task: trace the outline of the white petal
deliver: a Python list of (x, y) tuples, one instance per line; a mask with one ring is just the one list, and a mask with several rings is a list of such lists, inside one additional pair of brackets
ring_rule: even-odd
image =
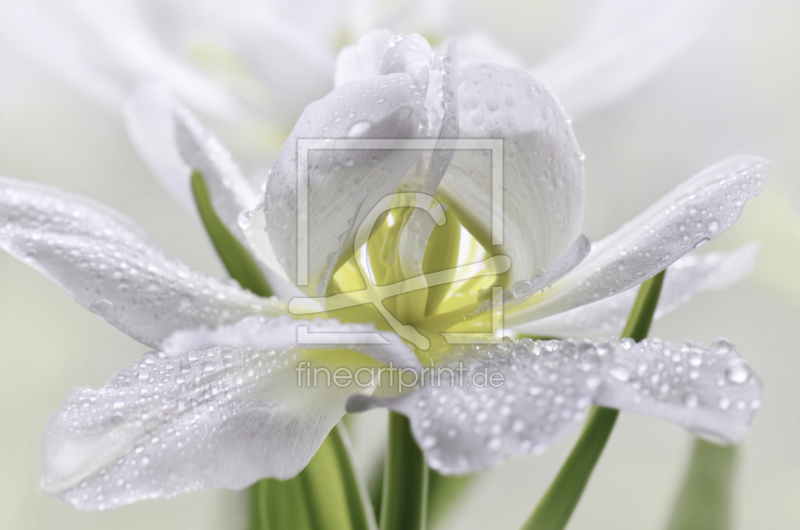
[[(429, 87), (426, 104), (426, 111), (429, 121), (429, 125), (439, 132), (436, 147), (430, 156), (424, 175), (420, 180), (416, 174), (406, 178), (402, 185), (404, 191), (420, 192), (431, 196), (435, 194), (455, 153), (455, 149), (444, 149), (442, 140), (459, 138), (458, 109), (458, 70), (459, 66), (458, 53), (455, 41), (451, 41), (441, 59), (441, 68), (437, 69)], [(436, 224), (434, 219), (427, 213), (418, 209), (413, 212), (407, 225), (401, 234), (399, 246), (400, 261), (406, 278), (420, 275), (424, 255), (430, 236)]]
[[(698, 293), (726, 288), (742, 279), (752, 271), (758, 251), (758, 244), (751, 243), (729, 253), (716, 252), (699, 255), (692, 253), (686, 255), (671, 265), (667, 273), (654, 317), (658, 319), (670, 313), (687, 302)], [(519, 332), (543, 336), (560, 336), (573, 337), (583, 334), (598, 334), (611, 335), (618, 334), (623, 328), (629, 315), (638, 291), (634, 289), (630, 289), (617, 295), (555, 315), (523, 324), (514, 329)]]
[[(344, 324), (334, 319), (308, 321), (290, 321), (284, 318), (284, 322), (293, 329), (298, 328), (296, 335), (286, 335), (282, 340), (291, 340), (315, 349), (339, 349), (344, 348), (364, 354), (384, 364), (400, 368), (422, 369), (421, 363), (413, 351), (399, 336), (391, 332), (378, 331), (372, 323), (362, 324)], [(233, 347), (277, 347), (274, 322), (261, 316), (251, 316), (231, 325), (218, 327), (176, 331), (163, 344), (162, 348), (165, 353), (172, 354), (218, 346)], [(370, 343), (364, 340), (366, 334), (374, 334), (382, 340)], [(287, 341), (279, 345), (290, 345)]]
[(124, 118), (128, 135), (137, 153), (151, 172), (172, 195), (189, 211), (196, 212), (195, 204), (190, 183), (191, 168), (185, 163), (176, 146), (175, 115), (185, 112), (185, 108), (175, 100), (166, 86), (154, 83), (140, 83), (124, 105)]
[(389, 48), (389, 44), (395, 35), (386, 28), (373, 30), (361, 36), (357, 43), (343, 47), (337, 56), (334, 77), (334, 84), (337, 88), (348, 83), (380, 75), (385, 55)]
[(145, 499), (169, 497), (200, 488), (222, 488), (241, 489), (264, 477), (286, 479), (298, 473), (307, 463), (344, 412), (346, 398), (358, 390), (354, 384), (305, 384), (302, 361), (309, 361), (313, 369), (370, 366), (370, 359), (354, 353), (302, 349), (296, 345), (298, 327), (304, 323), (285, 318), (265, 322), (261, 344), (254, 346), (221, 345), (177, 354), (147, 353), (142, 360), (119, 371), (103, 389), (77, 388), (71, 391), (46, 425), (43, 440), (43, 490), (57, 495), (81, 510), (103, 510)]
[(515, 326), (603, 299), (632, 288), (666, 268), (689, 251), (716, 237), (729, 228), (741, 213), (747, 200), (756, 196), (764, 186), (768, 164), (763, 158), (742, 156), (730, 158), (708, 168), (677, 187), (623, 227), (596, 244), (586, 259), (545, 293), (530, 298), (528, 302), (506, 314), (506, 325)]
[(560, 259), (540, 276), (531, 281), (521, 281), (514, 284), (512, 292), (513, 301), (507, 301), (508, 293), (504, 295), (505, 310), (507, 311), (526, 300), (535, 294), (549, 288), (555, 282), (559, 280), (580, 264), (587, 256), (591, 249), (591, 245), (586, 235), (580, 235)]
[(745, 434), (762, 398), (762, 384), (729, 343), (718, 340), (710, 350), (689, 342), (681, 347), (652, 338), (637, 344), (630, 340), (604, 339), (597, 342), (553, 341), (534, 341), (524, 339), (518, 343), (510, 343), (464, 347), (445, 360), (442, 371), (431, 370), (419, 389), (398, 397), (377, 399), (361, 395), (354, 396), (348, 401), (347, 410), (356, 412), (374, 405), (386, 406), (409, 417), (414, 437), (425, 453), (427, 464), (444, 474), (468, 473), (496, 465), (511, 456), (540, 453), (580, 424), (592, 403), (639, 413), (674, 422), (701, 436), (723, 443), (736, 442)]
[(681, 0), (670, 2), (631, 0), (623, 1), (608, 0), (593, 4), (594, 11), (587, 14), (587, 26), (577, 33), (577, 38), (562, 51), (535, 68), (534, 75), (542, 80), (558, 95), (568, 112), (573, 115), (590, 111), (628, 94), (657, 73), (693, 43), (702, 33), (724, 3), (717, 0)]
[(384, 56), (380, 71), (381, 75), (387, 75), (393, 73), (406, 73), (415, 74), (424, 69), (430, 69), (433, 55), (430, 45), (427, 40), (418, 34), (413, 34), (409, 35), (397, 35), (392, 38), (388, 45), (389, 47)]
[(214, 210), (233, 236), (258, 257), (262, 272), (277, 295), (286, 300), (300, 293), (293, 289), (273, 254), (264, 227), (263, 213), (255, 210), (260, 202), (258, 196), (249, 185), (230, 153), (220, 141), (200, 123), (194, 114), (173, 97), (164, 85), (142, 82), (127, 101), (124, 114), (129, 135), (139, 155), (167, 189), (189, 210), (195, 212), (196, 208), (190, 181), (192, 169), (201, 170), (208, 188)]
[(142, 19), (134, 2), (120, 2), (112, 3), (95, 0), (39, 1), (37, 2), (13, 1), (6, 8), (0, 23), (0, 33), (27, 56), (80, 89), (99, 99), (116, 111), (122, 103), (137, 79), (146, 78), (156, 79), (166, 82), (185, 100), (197, 108), (219, 115), (233, 115), (239, 110), (238, 102), (230, 94), (201, 76), (185, 64), (182, 59), (168, 52), (154, 37)]
[(156, 347), (175, 330), (235, 322), (247, 316), (260, 313), (278, 315), (285, 312), (285, 306), (276, 300), (259, 298), (229, 282), (222, 282), (190, 269), (187, 265), (166, 255), (129, 220), (112, 210), (80, 196), (68, 194), (49, 187), (0, 177), (0, 247), (25, 263), (35, 268), (57, 283), (78, 302), (134, 338), (151, 347)]
[[(490, 64), (472, 63), (461, 67), (459, 73), (459, 125), (461, 138), (503, 138), (502, 182), (503, 186), (503, 245), (498, 249), (512, 259), (511, 281), (530, 281), (551, 267), (563, 255), (578, 236), (583, 213), (584, 187), (583, 165), (580, 152), (568, 120), (561, 106), (548, 89), (525, 71)], [(488, 151), (461, 150), (456, 152), (440, 189), (446, 203), (459, 209), (460, 216), (485, 246), (493, 244), (489, 239), (492, 225), (492, 184), (491, 175), (492, 161)]]
[[(428, 81), (428, 70), (423, 70), (416, 78), (410, 74), (393, 74), (368, 78), (339, 87), (321, 100), (311, 104), (304, 112), (281, 151), (268, 179), (266, 197), (267, 230), (276, 255), (291, 280), (297, 284), (298, 277), (298, 213), (303, 211), (298, 205), (298, 144), (301, 139), (326, 139), (329, 145), (335, 145), (335, 139), (359, 138), (398, 139), (392, 146), (402, 147), (404, 140), (419, 137)], [(402, 178), (418, 159), (419, 153), (412, 150), (395, 149), (381, 150), (357, 150), (346, 146), (344, 150), (314, 149), (308, 151), (307, 224), (308, 228), (307, 265), (307, 286), (299, 286), (311, 294), (323, 296), (331, 272), (343, 249), (352, 243), (353, 227), (358, 226), (370, 210), (384, 197), (397, 191)]]
[(720, 339), (707, 348), (699, 344), (688, 342), (682, 345), (675, 345), (655, 339), (649, 339), (635, 345), (626, 340), (603, 361), (606, 369), (603, 383), (594, 399), (598, 405), (646, 415), (678, 424), (700, 437), (722, 444), (738, 443), (745, 435), (763, 398), (763, 383), (728, 341)]

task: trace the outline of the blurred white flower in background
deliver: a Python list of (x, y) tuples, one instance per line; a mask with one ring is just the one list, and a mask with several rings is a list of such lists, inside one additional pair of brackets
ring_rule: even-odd
[[(497, 64), (528, 68), (556, 93), (570, 114), (584, 113), (627, 94), (679, 54), (700, 34), (721, 2), (717, 0), (681, 0), (677, 2), (605, 1), (592, 4), (580, 18), (574, 38), (546, 57), (500, 43), (492, 34), (475, 28), (469, 5), (450, 1), (415, 2), (410, 5), (358, 0), (304, 1), (138, 0), (6, 0), (0, 26), (0, 42), (118, 113), (138, 80), (161, 81), (192, 108), (209, 116), (248, 170), (252, 162), (269, 163), (305, 106), (331, 90), (337, 50), (372, 29), (386, 25), (429, 37), (436, 44), (458, 36), (463, 64), (472, 60), (488, 60)], [(552, 26), (547, 30), (554, 39), (561, 34)], [(556, 16), (555, 27), (564, 23)]]

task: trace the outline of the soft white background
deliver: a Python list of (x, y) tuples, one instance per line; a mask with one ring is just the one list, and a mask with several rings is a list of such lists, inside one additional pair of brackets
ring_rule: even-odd
[[(766, 382), (766, 399), (749, 436), (741, 448), (734, 506), (736, 529), (788, 529), (800, 528), (797, 500), (800, 496), (800, 330), (800, 31), (800, 3), (763, 0), (739, 3), (737, 9), (722, 10), (702, 39), (638, 91), (609, 107), (576, 120), (573, 126), (586, 156), (587, 203), (584, 230), (593, 240), (607, 234), (684, 178), (720, 159), (733, 154), (761, 154), (774, 162), (765, 194), (749, 204), (739, 223), (720, 240), (703, 248), (730, 248), (757, 238), (764, 244), (753, 276), (729, 291), (702, 295), (654, 326), (652, 334), (668, 339), (710, 341), (721, 335), (734, 342)], [(240, 497), (230, 492), (202, 491), (165, 501), (151, 501), (101, 514), (83, 514), (38, 491), (41, 431), (47, 418), (71, 386), (104, 384), (117, 369), (144, 353), (144, 348), (80, 307), (42, 276), (2, 253), (0, 265), (0, 528), (27, 529), (205, 529), (236, 528)], [(0, 174), (48, 183), (96, 198), (132, 217), (166, 248), (195, 267), (220, 276), (223, 272), (198, 224), (166, 194), (133, 153), (117, 116), (52, 78), (30, 69), (27, 62), (0, 48)], [(603, 530), (663, 528), (687, 461), (691, 437), (674, 426), (623, 414), (569, 528)], [(484, 475), (449, 521), (446, 528), (517, 528), (531, 510), (572, 446), (572, 437), (541, 457), (519, 460)], [(581, 1), (558, 8), (541, 3), (468, 3), (453, 22), (455, 29), (471, 29), (477, 21), (501, 42), (532, 62), (555, 49), (574, 30)], [(374, 448), (383, 417), (371, 413), (358, 421), (357, 443)]]

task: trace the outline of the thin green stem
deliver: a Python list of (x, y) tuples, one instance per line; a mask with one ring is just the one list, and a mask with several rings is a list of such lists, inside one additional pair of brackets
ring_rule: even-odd
[(695, 439), (693, 453), (688, 470), (669, 525), (667, 530), (727, 530), (730, 526), (730, 509), (737, 448), (733, 446), (721, 446), (699, 439)]
[(643, 283), (640, 288), (625, 327), (621, 335), (622, 338), (630, 338), (637, 342), (641, 341), (647, 337), (654, 315), (658, 302), (666, 271), (665, 270)]
[[(574, 510), (577, 505), (608, 440), (615, 424), (619, 411), (602, 407), (593, 407), (581, 436), (554, 480), (532, 514), (523, 526), (523, 530), (561, 530), (565, 528)], [(638, 342), (647, 336), (657, 304), (665, 273), (664, 271), (642, 284), (622, 335), (623, 338), (631, 338)]]
[(428, 484), (428, 470), (422, 453), (412, 436), (409, 420), (401, 414), (390, 412), (389, 423), (389, 438), (384, 481), (380, 525), (381, 530), (424, 530), (426, 521), (427, 490)]
[(559, 530), (565, 528), (573, 512), (579, 501), (587, 483), (612, 431), (618, 416), (617, 410), (600, 407), (593, 407), (583, 432), (555, 479), (524, 526), (523, 530)]
[(260, 296), (272, 296), (272, 291), (268, 283), (262, 274), (255, 260), (248, 250), (233, 236), (214, 211), (209, 192), (203, 176), (199, 171), (194, 170), (191, 177), (191, 185), (197, 207), (209, 237), (230, 276), (238, 282), (243, 288), (247, 289)]

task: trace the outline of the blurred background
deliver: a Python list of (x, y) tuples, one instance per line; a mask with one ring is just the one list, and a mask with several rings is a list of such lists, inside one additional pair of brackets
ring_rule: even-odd
[[(757, 153), (773, 161), (767, 188), (729, 232), (701, 250), (730, 249), (757, 239), (763, 246), (753, 274), (727, 291), (702, 294), (653, 326), (652, 335), (675, 341), (690, 339), (707, 343), (720, 336), (733, 341), (765, 382), (766, 398), (750, 434), (740, 449), (733, 510), (735, 529), (795, 529), (800, 527), (800, 408), (800, 113), (800, 3), (789, 0), (669, 2), (526, 1), (406, 2), (400, 1), (268, 2), (92, 1), (0, 0), (0, 175), (47, 183), (97, 199), (128, 215), (174, 255), (208, 274), (225, 275), (200, 225), (160, 185), (130, 147), (120, 108), (138, 78), (163, 79), (219, 133), (254, 179), (262, 176), (304, 105), (330, 91), (336, 50), (376, 26), (404, 33), (419, 32), (439, 45), (456, 36), (466, 53), (482, 54), (525, 66), (542, 75), (574, 118), (573, 126), (586, 158), (586, 209), (583, 231), (593, 240), (610, 233), (678, 183), (726, 156)], [(241, 527), (242, 495), (224, 491), (200, 491), (169, 500), (144, 502), (104, 513), (84, 514), (39, 491), (41, 433), (45, 422), (72, 386), (102, 386), (117, 369), (141, 356), (146, 349), (79, 306), (45, 278), (5, 254), (0, 254), (0, 525), (1, 529), (216, 529)], [(676, 426), (623, 413), (569, 528), (575, 530), (663, 528), (666, 523), (688, 460), (692, 437)], [(517, 528), (535, 505), (573, 445), (574, 435), (540, 457), (515, 460), (480, 476), (442, 526), (448, 529)], [(367, 468), (379, 450), (386, 417), (370, 412), (355, 419), (354, 438)], [(593, 72), (571, 79), (561, 64), (591, 59), (598, 50), (610, 52)]]

